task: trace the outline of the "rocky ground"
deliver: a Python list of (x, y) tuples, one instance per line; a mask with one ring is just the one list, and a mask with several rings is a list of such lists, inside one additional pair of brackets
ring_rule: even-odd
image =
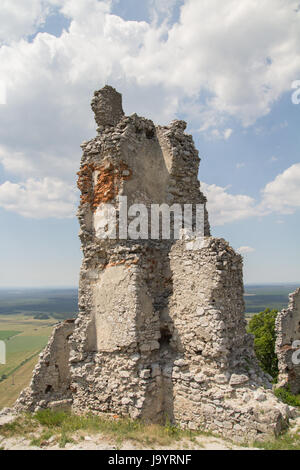
[(119, 445), (112, 441), (100, 435), (92, 436), (87, 435), (81, 441), (74, 443), (66, 443), (64, 448), (61, 448), (57, 443), (53, 442), (51, 438), (40, 446), (30, 445), (30, 440), (21, 437), (17, 438), (0, 439), (0, 448), (3, 450), (72, 450), (173, 450), (177, 449), (188, 450), (243, 450), (256, 449), (253, 447), (241, 447), (233, 444), (220, 438), (204, 437), (200, 437), (196, 439), (197, 442), (193, 442), (186, 439), (171, 446), (153, 446), (149, 447), (135, 443), (130, 441), (126, 441)]
[[(189, 450), (216, 450), (249, 449), (249, 447), (244, 447), (233, 444), (221, 438), (204, 436), (198, 436), (192, 440), (184, 439), (171, 445), (165, 446), (154, 445), (146, 446), (130, 440), (125, 441), (118, 445), (115, 440), (99, 434), (85, 435), (81, 433), (75, 433), (71, 436), (74, 442), (67, 442), (63, 448), (56, 441), (54, 435), (48, 439), (41, 442), (39, 446), (31, 444), (33, 435), (30, 439), (20, 436), (7, 438), (0, 435), (0, 450), (39, 450), (43, 449), (50, 450), (149, 450), (172, 450), (176, 449)], [(0, 427), (6, 424), (11, 423), (15, 420), (16, 416), (12, 414), (8, 414), (0, 417)]]
[[(1, 428), (10, 423), (14, 423), (17, 417), (11, 413), (0, 416), (0, 449), (3, 450), (117, 450), (173, 450), (177, 449), (186, 450), (254, 450), (258, 448), (251, 446), (247, 447), (233, 443), (227, 440), (217, 437), (202, 435), (196, 436), (190, 439), (184, 438), (172, 442), (167, 445), (162, 445), (158, 443), (151, 443), (151, 445), (146, 445), (137, 441), (129, 439), (125, 439), (121, 442), (113, 438), (100, 433), (90, 433), (82, 431), (72, 433), (71, 438), (62, 444), (55, 435), (41, 439), (41, 431), (30, 433), (30, 435), (24, 436), (20, 435), (7, 437), (1, 434)], [(300, 417), (292, 422), (289, 434), (287, 446), (291, 444), (293, 437), (299, 438), (300, 424)], [(283, 449), (282, 442), (279, 448)], [(263, 449), (263, 446), (258, 447)], [(34, 442), (35, 438), (37, 442)]]

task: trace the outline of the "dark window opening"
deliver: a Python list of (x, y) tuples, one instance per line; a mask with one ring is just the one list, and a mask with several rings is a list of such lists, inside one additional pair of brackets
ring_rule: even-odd
[(168, 327), (164, 327), (160, 329), (161, 337), (159, 340), (160, 346), (168, 346), (170, 343), (172, 336), (172, 335)]
[(149, 140), (150, 139), (154, 138), (154, 130), (152, 129), (148, 130), (146, 130), (146, 136)]

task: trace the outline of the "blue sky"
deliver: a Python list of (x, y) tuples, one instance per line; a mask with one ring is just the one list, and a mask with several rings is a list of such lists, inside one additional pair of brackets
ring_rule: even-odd
[[(184, 118), (188, 123), (188, 132), (192, 133), (201, 158), (199, 177), (207, 197), (213, 235), (226, 239), (244, 255), (245, 283), (300, 282), (300, 155), (300, 106), (292, 102), (292, 83), (300, 79), (300, 14), (297, 1), (267, 0), (222, 1), (130, 0), (29, 0), (26, 9), (22, 0), (4, 1), (0, 6), (0, 85), (0, 182), (1, 257), (0, 286), (77, 286), (81, 257), (76, 212), (78, 197), (75, 181), (81, 155), (80, 143), (96, 135), (90, 103), (94, 91), (108, 82), (123, 93), (123, 103), (126, 114), (136, 112), (163, 125), (175, 118)], [(5, 86), (5, 105), (1, 86)]]

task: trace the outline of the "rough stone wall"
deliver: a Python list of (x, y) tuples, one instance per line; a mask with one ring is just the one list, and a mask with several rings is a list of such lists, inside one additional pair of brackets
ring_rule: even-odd
[[(300, 394), (300, 364), (296, 364), (293, 360), (293, 356), (300, 347), (300, 287), (293, 293), (289, 295), (289, 304), (287, 309), (283, 309), (278, 315), (276, 321), (276, 351), (278, 359), (279, 370), (278, 387), (285, 387), (289, 386), (290, 390), (293, 394)], [(298, 345), (293, 347), (294, 341), (298, 341)], [(298, 361), (300, 354), (296, 355), (296, 360)]]
[(27, 409), (33, 411), (47, 406), (52, 408), (59, 407), (71, 406), (70, 375), (69, 359), (70, 349), (68, 340), (74, 330), (74, 320), (66, 320), (55, 327), (47, 346), (41, 354), (38, 363), (35, 367), (30, 385), (21, 394), (15, 406), (17, 410)]
[[(128, 196), (128, 206), (134, 203), (144, 203), (149, 209), (151, 204), (206, 204), (206, 199), (200, 190), (198, 178), (199, 157), (191, 136), (185, 134), (186, 122), (174, 121), (168, 126), (155, 126), (151, 121), (136, 115), (124, 116), (119, 93), (107, 86), (96, 93), (92, 105), (99, 128), (96, 138), (82, 144), (83, 154), (77, 181), (82, 195), (78, 214), (83, 255), (79, 288), (79, 311), (73, 334), (69, 337), (70, 390), (73, 410), (80, 412), (87, 410), (123, 415), (155, 422), (163, 422), (167, 416), (173, 422), (192, 429), (202, 428), (240, 439), (255, 438), (278, 432), (286, 425), (290, 409), (279, 402), (272, 393), (270, 383), (258, 366), (254, 355), (251, 335), (247, 335), (244, 314), (242, 260), (224, 240), (211, 238), (207, 210), (204, 215), (205, 244), (197, 249), (182, 239), (154, 240), (104, 239), (99, 236), (107, 202), (117, 207), (119, 196)], [(48, 406), (48, 402), (22, 400), (23, 407)], [(41, 379), (44, 385), (44, 373), (38, 369), (34, 376), (34, 381)]]
[(93, 111), (95, 115), (95, 119), (100, 131), (106, 126), (113, 126), (117, 124), (120, 120), (124, 114), (122, 107), (122, 96), (116, 90), (109, 86), (105, 86), (101, 91), (96, 91), (92, 100), (91, 105)]
[(204, 247), (200, 250), (186, 251), (184, 243), (178, 242), (173, 246), (170, 254), (173, 290), (169, 305), (169, 316), (168, 329), (171, 333), (170, 354), (174, 358), (166, 363), (166, 370), (162, 373), (169, 381), (172, 399), (169, 403), (169, 415), (183, 426), (192, 429), (203, 428), (229, 437), (255, 439), (270, 433), (278, 433), (284, 425), (283, 416), (286, 416), (285, 406), (280, 404), (272, 393), (270, 383), (259, 367), (253, 351), (253, 338), (246, 333), (246, 323), (244, 315), (242, 259), (224, 240), (210, 237), (206, 239)]
[[(97, 237), (105, 202), (116, 204), (119, 195), (127, 195), (129, 206), (136, 202), (145, 204), (149, 208), (152, 203), (163, 204), (205, 203), (206, 199), (199, 190), (198, 172), (199, 158), (191, 136), (184, 134), (186, 124), (182, 121), (174, 121), (168, 126), (155, 126), (152, 121), (134, 115), (127, 117), (116, 111), (119, 121), (114, 127), (106, 123), (106, 114), (101, 124), (96, 114), (99, 135), (91, 141), (82, 143), (83, 155), (79, 178), (79, 187), (82, 193), (79, 215), (84, 256), (80, 279), (79, 312), (75, 332), (72, 338), (72, 388), (74, 392), (73, 408), (79, 410), (85, 407), (100, 411), (109, 411), (119, 414), (128, 414), (153, 421), (161, 421), (165, 414), (164, 395), (160, 381), (160, 365), (161, 311), (167, 306), (170, 277), (168, 255), (171, 245), (170, 241), (158, 241), (104, 240)], [(210, 235), (207, 213), (205, 209), (205, 234)], [(85, 387), (88, 373), (90, 385)], [(115, 90), (111, 89), (113, 101), (115, 96)], [(104, 90), (107, 97), (108, 86)], [(97, 95), (97, 101), (101, 95), (101, 91)]]

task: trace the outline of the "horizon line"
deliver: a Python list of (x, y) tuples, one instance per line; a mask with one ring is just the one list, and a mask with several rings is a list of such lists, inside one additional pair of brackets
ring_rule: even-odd
[[(27, 286), (1, 286), (0, 284), (0, 290), (11, 289), (78, 289), (78, 285), (53, 285)], [(281, 282), (246, 282), (245, 281), (244, 286), (266, 286), (295, 285), (299, 285), (300, 287), (300, 281), (283, 281)]]

